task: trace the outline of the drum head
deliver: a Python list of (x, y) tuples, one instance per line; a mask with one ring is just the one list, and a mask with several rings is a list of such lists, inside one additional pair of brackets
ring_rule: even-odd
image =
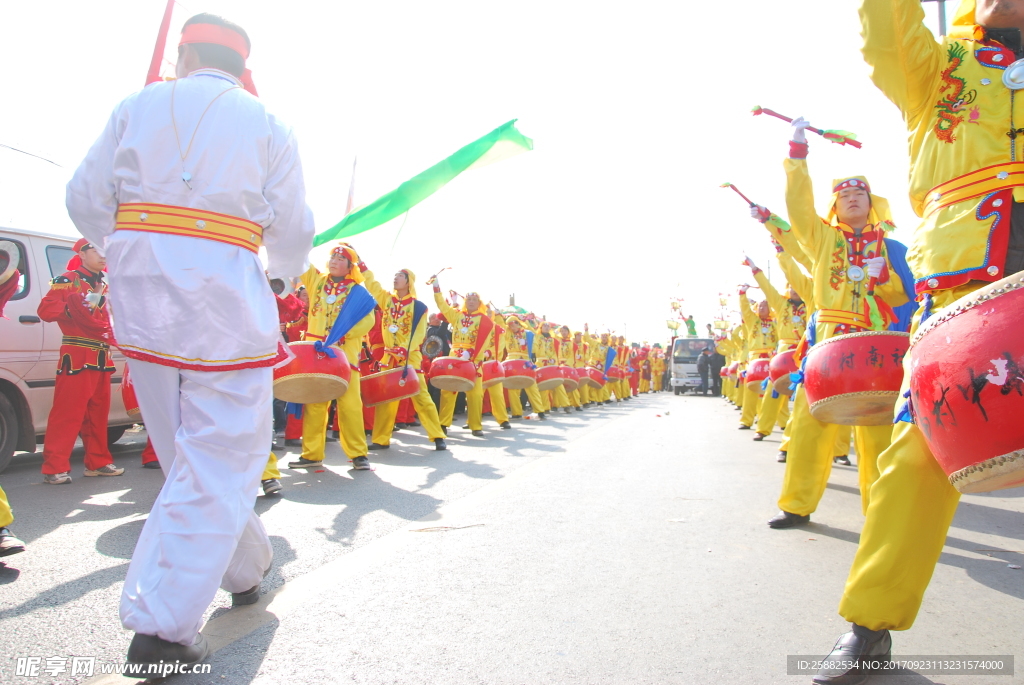
[(11, 278), (19, 263), (20, 259), (20, 251), (15, 243), (8, 241), (0, 241), (0, 285), (4, 284)]
[(454, 392), (470, 392), (475, 386), (475, 382), (469, 380), (461, 376), (449, 375), (435, 375), (430, 378), (430, 384), (442, 390)]
[(439, 336), (435, 335), (431, 335), (426, 339), (421, 348), (423, 355), (429, 359), (433, 359), (441, 354), (443, 347), (443, 342)]
[(510, 390), (520, 390), (528, 388), (536, 384), (536, 382), (534, 378), (527, 376), (507, 376), (503, 379), (504, 387)]
[(899, 392), (881, 391), (868, 391), (833, 396), (818, 401), (810, 405), (810, 413), (817, 420), (826, 423), (855, 426), (879, 426), (892, 424)]
[(342, 397), (348, 389), (349, 381), (332, 374), (295, 374), (274, 380), (273, 387), (274, 397), (283, 401), (299, 404), (312, 404), (328, 402)]

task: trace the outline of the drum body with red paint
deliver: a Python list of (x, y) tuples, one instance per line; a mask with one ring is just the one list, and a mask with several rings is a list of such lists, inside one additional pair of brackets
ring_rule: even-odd
[(1024, 423), (1021, 411), (1024, 405), (1024, 327), (1020, 321), (1020, 313), (1024, 307), (1024, 276), (1016, 274), (971, 293), (934, 314), (915, 334), (909, 353), (910, 383), (912, 414), (932, 453), (956, 489), (963, 493), (987, 492), (1024, 485)]
[(501, 363), (503, 368), (504, 376), (504, 388), (512, 390), (519, 390), (527, 388), (536, 383), (536, 374), (535, 365), (531, 362), (524, 359), (518, 360), (507, 360)]
[(747, 373), (745, 380), (747, 386), (756, 392), (761, 393), (760, 387), (763, 381), (768, 378), (769, 370), (770, 360), (766, 358), (760, 358), (748, 362)]
[(477, 372), (476, 366), (472, 361), (448, 356), (436, 357), (431, 364), (429, 375), (429, 381), (431, 385), (440, 389), (455, 392), (468, 392), (475, 387)]
[(505, 376), (503, 367), (501, 362), (494, 360), (485, 361), (481, 366), (482, 380), (482, 384), (485, 389), (504, 381)]
[(406, 367), (402, 366), (369, 375), (362, 376), (360, 380), (360, 388), (364, 407), (372, 407), (412, 397), (419, 394), (420, 388), (418, 375), (413, 367)]
[(273, 390), (275, 398), (298, 404), (311, 404), (327, 402), (340, 398), (347, 391), (351, 375), (350, 365), (344, 351), (336, 346), (331, 347), (332, 357), (325, 351), (317, 351), (313, 340), (288, 343), (289, 349), (296, 356), (289, 363), (273, 370)]
[(570, 393), (576, 390), (579, 386), (579, 377), (576, 369), (568, 366), (561, 366), (560, 368), (562, 372), (564, 380), (563, 386), (564, 385), (566, 392)]
[(794, 350), (789, 350), (775, 355), (771, 360), (769, 366), (769, 377), (776, 392), (781, 395), (790, 396), (794, 392), (790, 389), (791, 383), (790, 374), (795, 373), (799, 370), (794, 360)]
[(564, 383), (564, 378), (560, 367), (556, 366), (537, 367), (536, 374), (537, 389), (543, 392), (553, 390)]
[(866, 331), (837, 336), (813, 345), (808, 351), (804, 368), (804, 387), (811, 414), (820, 421), (834, 424), (870, 426), (892, 424), (903, 375), (903, 360), (909, 345), (909, 333), (893, 331)]

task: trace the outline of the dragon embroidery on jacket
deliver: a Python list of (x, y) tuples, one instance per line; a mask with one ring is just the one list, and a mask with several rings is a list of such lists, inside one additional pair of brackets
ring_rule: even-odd
[[(957, 42), (949, 46), (948, 53), (949, 64), (940, 75), (942, 84), (939, 92), (943, 96), (934, 106), (938, 110), (937, 119), (934, 128), (935, 134), (938, 139), (947, 143), (952, 143), (956, 140), (955, 131), (958, 125), (964, 121), (964, 110), (974, 102), (977, 94), (975, 90), (965, 91), (966, 80), (953, 74), (961, 65), (966, 54), (966, 48)], [(972, 112), (972, 124), (978, 118)]]
[(832, 256), (832, 263), (830, 267), (830, 279), (829, 283), (833, 290), (838, 291), (844, 279), (846, 268), (845, 254), (846, 252), (846, 244), (843, 239), (842, 234), (837, 232), (835, 246)]

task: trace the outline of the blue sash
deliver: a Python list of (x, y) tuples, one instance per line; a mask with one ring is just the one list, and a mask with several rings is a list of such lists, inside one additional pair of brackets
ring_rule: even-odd
[(340, 341), (356, 324), (373, 311), (376, 305), (376, 301), (366, 288), (358, 284), (354, 284), (351, 288), (326, 339), (315, 343), (315, 349), (332, 358), (336, 358), (336, 353), (331, 347)]

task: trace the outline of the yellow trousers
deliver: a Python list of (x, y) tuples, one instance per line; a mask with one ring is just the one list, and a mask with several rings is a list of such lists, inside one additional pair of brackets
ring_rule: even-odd
[(574, 407), (578, 408), (582, 406), (581, 393), (580, 389), (578, 386), (577, 389), (567, 394), (571, 405)]
[(564, 386), (560, 385), (555, 388), (555, 390), (545, 393), (548, 405), (557, 408), (561, 408), (568, 407), (570, 404), (569, 398)]
[(581, 384), (577, 391), (579, 399), (580, 405), (581, 406), (590, 402), (593, 401), (592, 394), (593, 391), (589, 385), (583, 385)]
[[(349, 459), (367, 455), (368, 451), (363, 423), (362, 404), (360, 389), (360, 372), (352, 370), (348, 390), (336, 401), (342, 448)], [(325, 456), (327, 421), (330, 402), (303, 405), (302, 458), (313, 461), (322, 461)]]
[[(799, 515), (808, 515), (814, 512), (825, 490), (832, 466), (839, 425), (820, 422), (812, 416), (804, 392), (799, 392), (796, 397), (790, 421), (793, 428), (787, 452), (786, 470), (781, 495), (778, 503), (780, 510)], [(859, 426), (853, 427), (857, 447), (859, 482), (863, 511), (867, 510), (871, 486), (878, 477), (877, 458), (889, 444), (892, 429), (889, 425), (877, 426)]]
[[(858, 547), (838, 611), (845, 619), (873, 630), (906, 630), (912, 626), (943, 548), (960, 496), (932, 455), (917, 425), (901, 422), (892, 427), (891, 443), (878, 459), (880, 475), (871, 490), (871, 496)], [(977, 285), (969, 284), (957, 289), (936, 293), (933, 307), (937, 309), (976, 289)], [(905, 368), (903, 394), (909, 386), (910, 371)], [(910, 336), (916, 332), (921, 314), (919, 309)]]
[(745, 385), (739, 380), (730, 380), (730, 384), (733, 388), (732, 400), (736, 407), (742, 408), (745, 397)]
[(278, 457), (272, 452), (268, 456), (268, 461), (265, 467), (261, 480), (277, 479), (281, 479), (281, 473), (278, 467)]
[[(419, 376), (419, 393), (411, 398), (412, 402), (421, 425), (426, 429), (428, 437), (431, 441), (446, 437), (440, 426), (438, 411), (429, 394), (428, 382), (420, 371)], [(374, 422), (371, 440), (375, 443), (389, 446), (400, 402), (394, 401), (389, 403), (375, 406)]]
[(638, 391), (641, 393), (648, 393), (650, 390), (650, 381), (646, 379), (641, 378), (639, 382)]
[[(466, 400), (468, 419), (469, 430), (482, 430), (482, 410), (484, 390), (481, 377), (477, 376), (474, 388), (466, 393)], [(508, 420), (503, 394), (503, 388), (501, 384), (496, 384), (487, 389), (490, 396), (493, 417), (500, 424)], [(455, 400), (458, 393), (442, 390), (439, 417), (441, 426), (450, 426), (453, 419)]]
[(756, 383), (744, 384), (741, 416), (740, 423), (745, 426), (750, 427), (753, 425), (761, 398), (760, 383)]
[(781, 429), (785, 430), (789, 417), (789, 402), (787, 396), (772, 397), (772, 390), (770, 386), (765, 392), (759, 409), (756, 429), (759, 434), (769, 435), (773, 429), (773, 425), (777, 423)]
[(15, 520), (7, 497), (2, 488), (0, 488), (0, 529), (9, 525)]
[[(543, 408), (546, 406), (545, 400), (535, 384), (525, 389), (528, 400), (534, 412), (538, 412), (547, 411)], [(512, 415), (517, 416), (523, 416), (525, 412), (521, 398), (521, 394), (519, 390), (509, 390), (509, 401)]]

